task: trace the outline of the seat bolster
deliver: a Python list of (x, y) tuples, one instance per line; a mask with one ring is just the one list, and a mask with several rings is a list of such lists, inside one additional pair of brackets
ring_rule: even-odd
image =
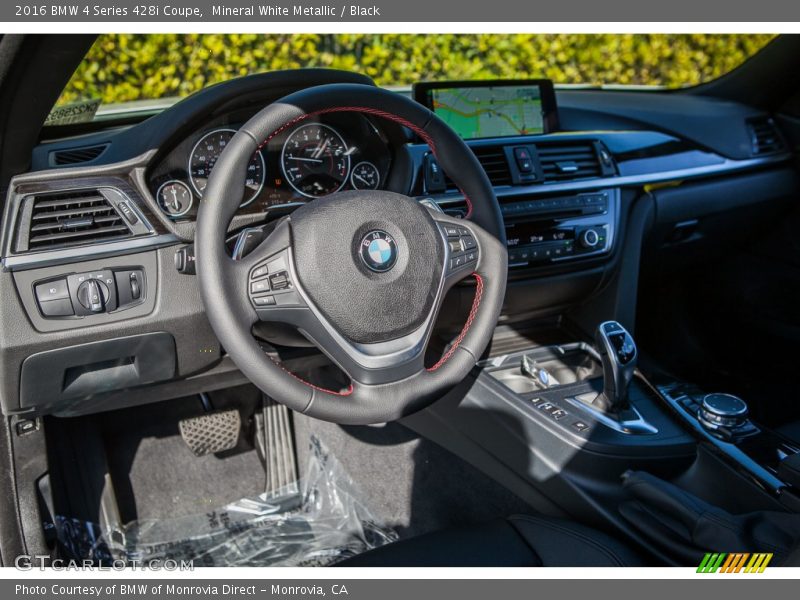
[(550, 567), (615, 567), (644, 566), (643, 561), (627, 546), (603, 533), (573, 522), (559, 519), (538, 517), (526, 515), (514, 515), (508, 520), (539, 558), (542, 565)]
[(341, 562), (336, 566), (357, 567), (387, 566), (396, 567), (500, 567), (541, 566), (538, 558), (509, 522), (503, 518), (481, 524), (458, 529), (438, 531), (407, 539), (374, 549)]

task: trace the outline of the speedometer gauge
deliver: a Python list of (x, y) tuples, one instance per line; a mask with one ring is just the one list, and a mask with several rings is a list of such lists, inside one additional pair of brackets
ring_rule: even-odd
[(350, 156), (346, 145), (341, 135), (333, 128), (323, 124), (315, 123), (301, 126), (288, 137), (283, 147), (281, 161), (284, 176), (293, 189), (306, 197), (320, 197), (339, 191), (347, 181), (350, 169)]
[[(235, 134), (237, 130), (229, 129), (217, 129), (206, 134), (196, 143), (190, 155), (189, 162), (189, 168), (190, 180), (197, 194), (202, 197), (212, 170), (222, 152)], [(245, 206), (254, 200), (264, 186), (266, 168), (263, 156), (260, 151), (256, 151), (248, 164), (245, 183), (245, 190), (241, 206)]]

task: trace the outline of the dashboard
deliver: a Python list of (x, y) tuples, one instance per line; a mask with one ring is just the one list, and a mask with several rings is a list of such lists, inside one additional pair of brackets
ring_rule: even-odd
[[(239, 214), (257, 214), (305, 203), (342, 190), (366, 190), (385, 189), (392, 164), (392, 154), (389, 140), (379, 124), (360, 114), (340, 113), (306, 121), (276, 136), (255, 152), (248, 166), (247, 177), (242, 187)], [(238, 110), (212, 121), (179, 140), (148, 172), (148, 186), (162, 214), (173, 221), (194, 220), (211, 171), (227, 144), (250, 115)]]
[[(193, 273), (194, 225), (210, 171), (236, 131), (263, 107), (307, 86), (335, 83), (373, 84), (366, 76), (338, 71), (309, 69), (254, 75), (212, 86), (157, 113), (93, 131), (65, 132), (33, 149), (30, 170), (11, 179), (4, 206), (0, 292), (5, 301), (0, 316), (0, 399), (5, 413), (78, 414), (104, 408), (109, 397), (129, 393), (129, 402), (138, 403), (137, 386), (149, 384), (151, 393), (171, 397), (244, 381), (211, 330)], [(428, 97), (446, 105), (437, 107), (448, 120), (477, 101), (479, 114), (463, 123), (462, 134), (491, 181), (507, 228), (510, 273), (501, 323), (521, 323), (600, 301), (600, 296), (636, 289), (640, 255), (647, 242), (666, 252), (742, 227), (720, 227), (720, 214), (781, 201), (799, 187), (789, 151), (770, 116), (757, 108), (677, 94), (557, 90), (557, 111), (550, 85), (531, 83), (514, 90), (481, 89), (468, 96), (452, 86)], [(326, 196), (339, 190), (378, 189), (401, 193), (455, 216), (464, 216), (466, 203), (460, 192), (438, 166), (427, 145), (399, 124), (359, 113), (334, 113), (303, 121), (273, 137), (252, 156), (245, 181), (234, 191), (239, 207), (229, 227), (230, 238), (243, 248), (279, 218), (307, 202), (325, 202)], [(458, 287), (452, 291), (456, 305), (470, 307), (475, 290)], [(443, 325), (460, 329), (459, 310), (442, 311)], [(489, 118), (508, 116), (499, 130)], [(634, 310), (635, 299), (617, 313)], [(103, 393), (92, 387), (102, 378)]]

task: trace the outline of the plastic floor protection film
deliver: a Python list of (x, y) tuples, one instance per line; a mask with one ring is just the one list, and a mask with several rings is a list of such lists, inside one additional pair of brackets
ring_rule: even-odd
[(170, 560), (191, 561), (194, 566), (324, 566), (397, 540), (395, 532), (378, 524), (370, 510), (363, 504), (352, 480), (339, 462), (327, 450), (317, 438), (312, 436), (307, 476), (299, 482), (299, 493), (295, 485), (268, 495), (246, 498), (209, 512), (171, 519), (147, 520), (104, 526), (57, 515), (55, 521), (57, 539), (67, 558), (105, 564), (120, 561), (131, 564)]

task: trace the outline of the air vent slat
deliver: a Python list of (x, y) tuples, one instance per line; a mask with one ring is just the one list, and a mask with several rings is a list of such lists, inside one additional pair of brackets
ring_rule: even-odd
[(108, 144), (101, 144), (97, 145), (57, 150), (50, 153), (51, 163), (55, 166), (61, 166), (89, 162), (99, 157), (107, 148)]
[(81, 206), (73, 209), (69, 209), (54, 211), (49, 211), (36, 214), (32, 217), (34, 221), (41, 220), (49, 220), (96, 214), (114, 212), (113, 208), (106, 206)]
[(536, 148), (545, 182), (571, 180), (602, 177), (604, 173), (603, 166), (600, 161), (595, 144), (591, 140), (583, 141), (557, 142), (553, 143), (547, 142), (536, 143)]
[(124, 233), (129, 233), (128, 227), (121, 225), (119, 226), (105, 227), (102, 232), (98, 233), (98, 231), (93, 229), (89, 229), (78, 231), (63, 232), (55, 234), (33, 236), (29, 239), (31, 245), (48, 242), (70, 240), (78, 238), (85, 238), (89, 237), (93, 240), (109, 237), (117, 237)]
[(132, 232), (115, 208), (97, 189), (51, 194), (44, 194), (33, 197), (30, 222), (28, 232), (28, 250), (48, 249), (76, 245), (88, 244), (93, 242), (127, 238), (131, 236)]
[[(512, 182), (510, 169), (502, 146), (478, 146), (472, 148), (473, 152), (484, 170), (493, 186), (499, 186), (510, 185)], [(447, 189), (455, 189), (455, 185), (449, 177), (446, 177)]]
[(41, 210), (51, 208), (56, 208), (78, 204), (84, 204), (99, 203), (106, 204), (106, 198), (98, 194), (96, 195), (91, 195), (74, 197), (70, 196), (64, 197), (60, 195), (51, 199), (37, 201), (37, 209)]
[(768, 154), (785, 150), (786, 146), (778, 128), (771, 116), (748, 120), (748, 125), (751, 138), (752, 151), (754, 155), (759, 155)]

